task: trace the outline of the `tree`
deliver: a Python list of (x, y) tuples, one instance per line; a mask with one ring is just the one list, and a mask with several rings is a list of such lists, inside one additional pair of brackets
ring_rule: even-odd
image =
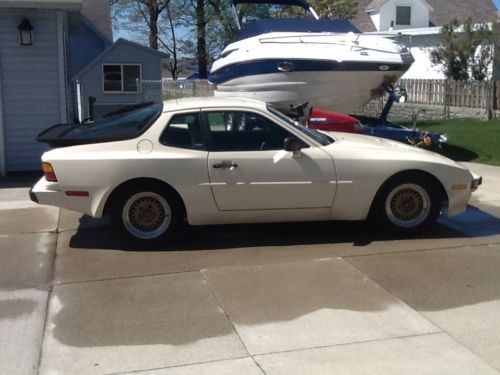
[(312, 6), (321, 18), (329, 18), (351, 20), (356, 16), (358, 7), (358, 0), (312, 0), (311, 3)]
[[(358, 7), (358, 0), (310, 0), (308, 3), (312, 6), (320, 18), (338, 19), (351, 20), (356, 16)], [(303, 16), (303, 10), (300, 10), (296, 7), (285, 7), (283, 11), (278, 12), (278, 15), (284, 17), (299, 17)]]
[[(206, 78), (206, 74), (208, 67), (213, 60), (219, 53), (234, 37), (238, 31), (236, 23), (230, 14), (228, 7), (229, 2), (226, 0), (189, 0), (184, 9), (184, 16), (181, 23), (182, 26), (190, 31), (192, 38), (183, 41), (182, 51), (188, 55), (195, 55), (198, 62), (199, 78)], [(245, 4), (241, 6), (245, 11), (244, 14), (251, 18), (257, 18), (269, 16), (269, 12), (261, 10), (263, 8)], [(239, 14), (241, 24), (242, 11)]]
[(197, 38), (197, 51), (196, 51), (198, 62), (198, 71), (200, 79), (206, 79), (207, 77), (208, 60), (206, 44), (206, 33), (207, 19), (205, 13), (206, 12), (205, 5), (205, 0), (196, 0), (196, 6), (195, 4), (196, 14)]
[(147, 34), (150, 48), (157, 50), (161, 49), (167, 51), (171, 57), (168, 64), (168, 68), (171, 73), (173, 78), (177, 78), (180, 72), (178, 61), (178, 44), (176, 27), (177, 15), (172, 9), (179, 9), (179, 4), (173, 0), (110, 0), (113, 11), (114, 25), (117, 30), (125, 30), (142, 35)]
[[(232, 40), (238, 31), (235, 23), (229, 13), (227, 0), (110, 0), (114, 14), (115, 28), (131, 31), (147, 37), (151, 48), (163, 49), (170, 53), (172, 57), (169, 68), (172, 73), (173, 78), (177, 78), (179, 71), (178, 56), (196, 56), (200, 78), (206, 78), (207, 68), (216, 55)], [(355, 17), (358, 0), (312, 0), (312, 5), (321, 17), (329, 17), (349, 19)], [(301, 13), (287, 8), (271, 6), (263, 6), (259, 4), (241, 4), (239, 8), (239, 21), (241, 25), (243, 18), (248, 20), (278, 16), (303, 16), (303, 10)], [(179, 30), (187, 31), (185, 38), (178, 38)]]
[(484, 80), (487, 76), (488, 67), (492, 60), (492, 33), (487, 25), (482, 24), (478, 25), (473, 25), (470, 18), (461, 24), (456, 18), (448, 24), (442, 27), (440, 34), (443, 40), (443, 44), (435, 50), (431, 52), (431, 61), (436, 65), (443, 65), (444, 74), (447, 78), (457, 80), (468, 80), (471, 72), (473, 78), (479, 80)]

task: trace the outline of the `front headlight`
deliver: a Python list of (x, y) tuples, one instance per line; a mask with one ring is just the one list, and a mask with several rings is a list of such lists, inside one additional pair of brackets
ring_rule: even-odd
[(447, 143), (448, 141), (448, 136), (445, 134), (441, 134), (438, 141), (440, 143)]

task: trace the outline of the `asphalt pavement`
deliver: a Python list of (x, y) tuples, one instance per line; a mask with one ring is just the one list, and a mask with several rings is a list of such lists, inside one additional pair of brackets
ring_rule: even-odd
[(483, 184), (473, 197), (466, 213), (455, 218), (442, 218), (431, 232), (416, 238), (396, 239), (380, 234), (366, 223), (331, 222), (194, 227), (187, 229), (180, 242), (155, 251), (143, 251), (114, 236), (106, 219), (96, 220), (73, 212), (34, 204), (28, 198), (29, 186), (36, 176), (17, 176), (0, 181), (0, 370), (0, 374), (187, 374), (371, 374), (500, 374), (500, 168), (476, 164), (467, 164), (470, 169), (484, 177)]

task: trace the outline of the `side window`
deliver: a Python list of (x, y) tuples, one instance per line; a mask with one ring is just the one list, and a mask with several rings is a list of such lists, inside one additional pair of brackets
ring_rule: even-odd
[(214, 146), (215, 151), (247, 151), (270, 150), (278, 150), (283, 149), (284, 139), (293, 136), (282, 127), (270, 120), (258, 114), (249, 112), (233, 111), (222, 111), (218, 112), (207, 112), (206, 115), (208, 121), (211, 138)]
[(199, 113), (188, 113), (184, 114), (177, 114), (171, 119), (160, 137), (160, 143), (167, 146), (189, 149), (205, 149), (199, 117)]
[(141, 80), (141, 65), (137, 64), (128, 64), (124, 65), (118, 64), (105, 64), (102, 66), (103, 72), (103, 91), (106, 93), (132, 93), (137, 92), (137, 79)]
[(409, 6), (397, 6), (396, 9), (396, 25), (403, 25), (407, 26), (411, 25), (411, 7)]

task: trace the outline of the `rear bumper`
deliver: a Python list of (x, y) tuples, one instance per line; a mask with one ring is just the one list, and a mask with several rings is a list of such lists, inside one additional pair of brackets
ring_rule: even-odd
[(66, 208), (67, 204), (66, 199), (64, 192), (57, 190), (54, 184), (46, 181), (45, 177), (42, 177), (31, 189), (29, 194), (32, 201), (44, 205), (48, 205)]
[(29, 192), (29, 194), (31, 201), (36, 202), (34, 203), (39, 203), (38, 199), (36, 195), (33, 191), (33, 188), (31, 188)]
[(59, 184), (46, 181), (45, 177), (42, 177), (30, 190), (29, 194), (31, 200), (42, 205), (49, 205), (84, 213), (92, 216), (92, 201), (91, 197), (71, 196), (67, 196), (65, 190), (62, 190)]

